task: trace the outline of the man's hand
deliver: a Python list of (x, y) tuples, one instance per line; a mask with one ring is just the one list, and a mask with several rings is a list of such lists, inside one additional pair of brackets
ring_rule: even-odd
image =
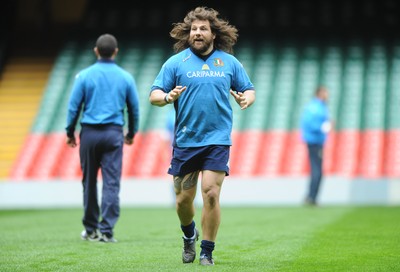
[(73, 148), (77, 146), (76, 139), (75, 137), (67, 137), (67, 140), (66, 141), (67, 145)]
[(124, 143), (128, 145), (132, 145), (133, 143), (133, 138), (131, 138), (126, 135), (124, 138)]
[(243, 92), (239, 92), (237, 93), (232, 90), (230, 90), (231, 95), (235, 98), (235, 100), (239, 105), (242, 110), (246, 109), (247, 108), (251, 105), (252, 101), (251, 103)]
[(178, 99), (183, 91), (185, 91), (187, 87), (185, 85), (184, 87), (180, 86), (176, 86), (175, 88), (168, 93), (166, 94), (165, 101), (170, 104), (171, 103), (172, 103)]
[(332, 123), (330, 121), (326, 121), (322, 124), (321, 129), (323, 133), (327, 133), (331, 131), (332, 129)]

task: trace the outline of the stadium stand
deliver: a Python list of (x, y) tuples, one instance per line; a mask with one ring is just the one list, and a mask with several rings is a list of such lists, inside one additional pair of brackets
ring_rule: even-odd
[[(5, 176), (9, 175), (9, 170), (17, 158), (20, 151), (20, 147), (24, 143), (26, 135), (29, 135), (29, 129), (39, 108), (39, 102), (42, 96), (43, 91), (42, 87), (46, 82), (48, 78), (48, 73), (52, 66), (51, 60), (47, 59), (29, 58), (11, 58), (4, 70), (2, 79), (0, 83), (0, 122), (6, 129), (1, 133), (0, 138), (1, 142), (6, 144), (2, 145), (0, 154), (1, 160), (0, 175)], [(32, 137), (28, 136), (28, 141)]]
[[(330, 173), (339, 173), (352, 176), (380, 177), (383, 173), (385, 147), (386, 83), (387, 72), (386, 68), (379, 72), (374, 65), (382, 66), (382, 59), (376, 60), (374, 55), (365, 56), (363, 51), (375, 49), (373, 44), (369, 47), (351, 43), (340, 52), (330, 47), (322, 58), (318, 52), (323, 51), (314, 47), (278, 46), (273, 50), (280, 50), (276, 61), (269, 47), (263, 48), (255, 45), (250, 51), (248, 44), (238, 52), (238, 57), (242, 56), (244, 65), (248, 65), (253, 74), (256, 86), (262, 85), (259, 97), (262, 102), (257, 104), (244, 114), (235, 108), (234, 136), (235, 144), (232, 150), (232, 175), (250, 176), (257, 175), (304, 175), (307, 170), (305, 149), (300, 140), (297, 123), (300, 110), (318, 82), (325, 77), (328, 86), (332, 88), (332, 112), (337, 111), (337, 128), (331, 140), (337, 142), (327, 149), (326, 156), (332, 156), (327, 161)], [(93, 61), (89, 51), (71, 50), (79, 47), (68, 44), (60, 54), (51, 74), (29, 141), (22, 157), (27, 161), (30, 155), (32, 163), (26, 171), (27, 177), (40, 179), (59, 177), (64, 178), (79, 174), (79, 164), (70, 162), (78, 158), (65, 147), (63, 127), (68, 93), (73, 75), (77, 70)], [(147, 48), (149, 54), (144, 54), (139, 50), (133, 50), (121, 55), (121, 64), (136, 63), (141, 67), (139, 73), (131, 66), (132, 73), (137, 73), (137, 81), (140, 91), (141, 110), (142, 118), (140, 128), (142, 134), (138, 137), (135, 148), (126, 150), (124, 175), (155, 176), (161, 174), (169, 162), (158, 155), (165, 153), (168, 148), (162, 138), (166, 116), (166, 108), (151, 107), (147, 100), (150, 79), (154, 77), (166, 54), (166, 50), (161, 47)], [(260, 58), (251, 56), (252, 52), (260, 52)], [(32, 136), (41, 132), (43, 139)], [(343, 73), (342, 83), (336, 81)], [(343, 60), (343, 72), (338, 66)], [(23, 171), (24, 166), (18, 166), (19, 172)], [(141, 56), (142, 60), (132, 61)], [(70, 157), (75, 159), (58, 160)], [(343, 59), (337, 55), (345, 55)], [(32, 151), (36, 145), (37, 151)]]
[[(399, 4), (393, 0), (367, 1), (362, 5), (356, 1), (311, 0), (297, 1), (268, 1), (262, 2), (247, 1), (237, 5), (211, 4), (240, 28), (239, 40), (234, 53), (246, 68), (257, 89), (257, 102), (244, 112), (232, 102), (234, 112), (233, 141), (230, 164), (232, 176), (303, 176), (308, 170), (306, 150), (300, 139), (298, 124), (300, 111), (318, 84), (326, 85), (330, 92), (329, 108), (335, 124), (325, 151), (324, 168), (328, 175), (359, 176), (368, 178), (389, 177), (400, 177), (400, 79), (400, 41), (397, 34)], [(152, 107), (148, 101), (149, 89), (161, 65), (172, 52), (172, 42), (166, 37), (172, 23), (178, 21), (192, 5), (185, 0), (150, 8), (148, 4), (117, 1), (110, 7), (108, 1), (87, 1), (85, 12), (74, 31), (65, 36), (50, 66), (46, 66), (48, 79), (30, 95), (24, 90), (25, 98), (10, 98), (6, 94), (11, 88), (5, 84), (12, 63), (8, 62), (2, 75), (4, 79), (0, 83), (0, 101), (5, 105), (26, 99), (32, 104), (23, 106), (26, 110), (31, 109), (30, 116), (19, 116), (20, 124), (1, 112), (2, 124), (15, 124), (20, 130), (4, 141), (19, 141), (13, 146), (12, 156), (1, 151), (2, 176), (14, 179), (75, 179), (80, 177), (78, 150), (69, 148), (65, 144), (64, 129), (68, 99), (74, 76), (80, 69), (94, 62), (93, 40), (100, 32), (109, 31), (120, 37), (120, 52), (116, 61), (135, 76), (139, 92), (141, 120), (134, 146), (124, 148), (123, 177), (164, 177), (169, 163), (170, 149), (165, 130), (168, 107)]]
[(388, 80), (387, 87), (386, 112), (385, 148), (384, 155), (384, 174), (391, 177), (398, 177), (400, 174), (400, 155), (399, 157), (400, 149), (400, 109), (399, 105), (400, 97), (400, 81), (397, 79), (400, 72), (400, 40), (395, 40), (389, 54), (390, 56), (388, 66)]

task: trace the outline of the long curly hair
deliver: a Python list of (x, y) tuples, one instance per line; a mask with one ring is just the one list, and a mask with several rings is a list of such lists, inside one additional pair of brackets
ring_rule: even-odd
[(238, 31), (236, 27), (229, 24), (229, 22), (219, 17), (219, 12), (212, 8), (204, 7), (196, 7), (195, 9), (190, 11), (186, 16), (182, 22), (176, 23), (173, 24), (173, 27), (169, 34), (173, 39), (177, 40), (174, 45), (173, 48), (175, 52), (179, 52), (189, 47), (188, 41), (191, 29), (191, 25), (194, 20), (207, 20), (209, 21), (212, 33), (216, 35), (214, 42), (214, 48), (222, 50), (228, 53), (233, 54), (233, 47), (236, 43), (238, 38)]

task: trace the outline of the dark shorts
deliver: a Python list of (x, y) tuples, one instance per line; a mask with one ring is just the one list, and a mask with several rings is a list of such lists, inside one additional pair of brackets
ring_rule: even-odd
[(209, 146), (190, 148), (185, 148), (173, 147), (173, 155), (168, 173), (174, 176), (183, 176), (187, 174), (196, 171), (201, 170), (224, 171), (228, 177), (229, 175), (229, 162), (230, 146), (220, 145), (213, 145)]

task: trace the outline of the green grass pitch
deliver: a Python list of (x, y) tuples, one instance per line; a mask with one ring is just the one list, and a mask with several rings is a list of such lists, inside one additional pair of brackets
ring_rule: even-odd
[[(80, 240), (82, 210), (77, 208), (68, 209), (0, 210), (1, 237), (0, 242), (0, 271), (137, 271), (253, 271), (383, 271), (400, 271), (400, 206), (330, 206), (314, 208), (310, 207), (271, 207), (222, 207), (222, 219), (214, 253), (215, 267), (201, 267), (198, 263), (198, 256), (193, 264), (181, 264), (182, 241), (176, 211), (172, 208), (121, 208), (121, 217), (115, 229), (115, 237), (120, 241), (114, 245)], [(200, 208), (197, 208), (196, 223), (200, 230)], [(197, 246), (199, 252), (199, 242)]]

